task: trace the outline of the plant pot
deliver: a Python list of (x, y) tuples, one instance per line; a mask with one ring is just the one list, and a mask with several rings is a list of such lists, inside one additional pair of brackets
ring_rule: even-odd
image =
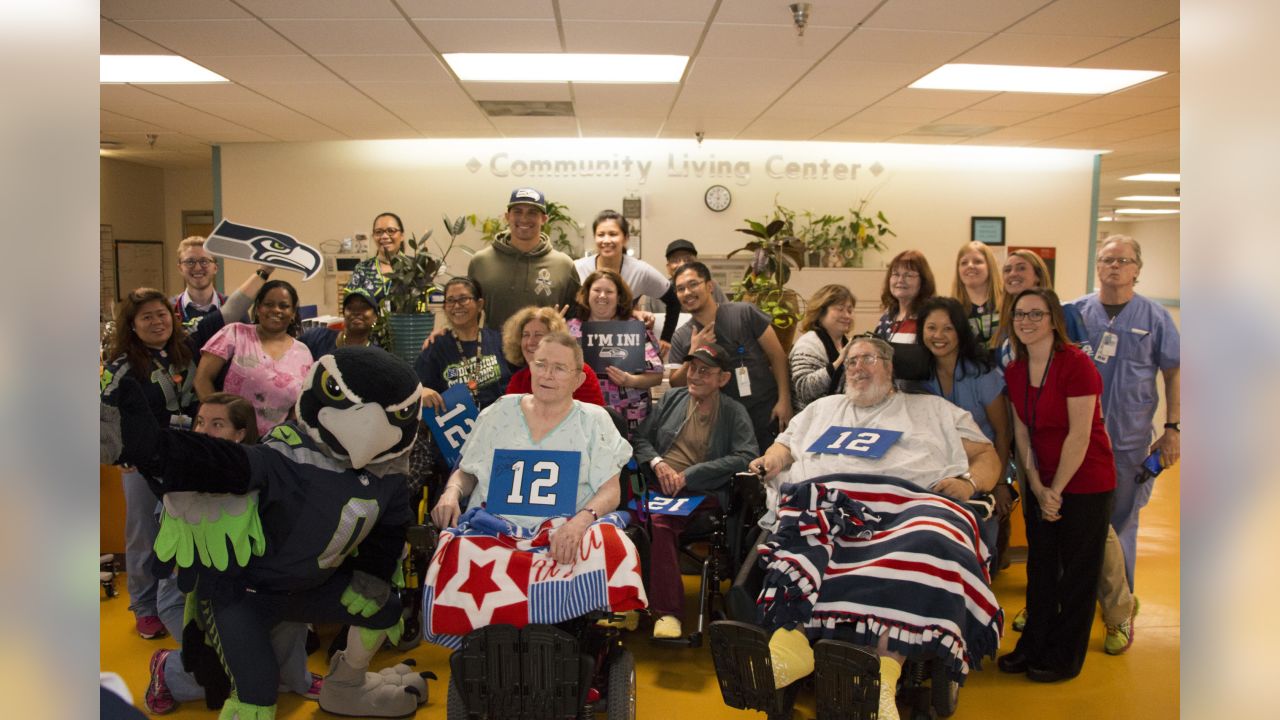
[(393, 313), (386, 316), (391, 336), (391, 352), (411, 365), (415, 362), (419, 355), (423, 344), (434, 328), (435, 317), (433, 313)]

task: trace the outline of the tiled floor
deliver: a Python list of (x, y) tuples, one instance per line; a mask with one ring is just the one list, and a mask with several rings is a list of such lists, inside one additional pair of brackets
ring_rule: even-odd
[[(1102, 653), (1103, 624), (1096, 622), (1089, 656), (1081, 676), (1069, 682), (1046, 686), (997, 672), (993, 661), (969, 676), (955, 717), (994, 720), (1017, 718), (1080, 720), (1087, 718), (1175, 718), (1179, 710), (1180, 605), (1179, 600), (1179, 476), (1176, 468), (1160, 477), (1150, 506), (1143, 512), (1137, 590), (1142, 602), (1134, 647), (1125, 655), (1113, 658)], [(638, 658), (638, 698), (640, 718), (761, 718), (760, 714), (726, 708), (720, 698), (708, 649), (674, 650), (653, 646), (639, 634), (627, 643)], [(135, 694), (139, 706), (147, 685), (147, 660), (156, 648), (173, 645), (171, 640), (144, 641), (134, 634), (125, 596), (101, 602), (101, 669), (120, 673)], [(1017, 563), (998, 578), (994, 587), (1009, 617), (1021, 607), (1026, 577)], [(315, 704), (294, 696), (281, 696), (278, 717), (284, 720), (329, 716)], [(424, 645), (411, 653), (420, 667), (447, 679), (447, 650)], [(430, 701), (416, 716), (422, 720), (445, 717), (443, 685), (432, 682)], [(201, 703), (187, 703), (172, 718), (214, 717)], [(802, 695), (796, 710), (796, 718), (813, 718), (812, 699)], [(1011, 650), (1017, 636), (1008, 630), (1002, 644), (1002, 653)], [(323, 673), (322, 652), (311, 656), (312, 670)], [(375, 666), (390, 664), (396, 659), (384, 653), (375, 659)], [(124, 577), (116, 581), (123, 593)], [(695, 589), (690, 576), (687, 588)]]

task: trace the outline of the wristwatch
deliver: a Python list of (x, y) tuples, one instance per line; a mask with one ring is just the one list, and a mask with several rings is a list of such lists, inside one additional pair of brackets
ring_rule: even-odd
[(1179, 422), (1173, 422), (1169, 423), (1165, 423), (1164, 426), (1165, 429), (1172, 429), (1176, 431), (1180, 432)]
[(270, 271), (260, 268), (255, 271), (256, 275), (265, 281), (269, 279), (270, 275)]

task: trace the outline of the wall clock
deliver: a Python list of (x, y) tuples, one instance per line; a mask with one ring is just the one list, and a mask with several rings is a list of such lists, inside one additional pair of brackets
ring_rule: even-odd
[(704, 198), (706, 206), (713, 211), (718, 212), (722, 212), (728, 208), (732, 201), (732, 196), (730, 191), (727, 187), (718, 184), (707, 188)]

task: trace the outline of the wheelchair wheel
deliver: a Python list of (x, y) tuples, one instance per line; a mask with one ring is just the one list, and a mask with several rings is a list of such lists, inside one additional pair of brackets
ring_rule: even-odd
[(636, 720), (636, 686), (635, 659), (631, 652), (623, 648), (613, 654), (608, 673), (607, 720)]
[(450, 680), (448, 687), (446, 714), (447, 720), (467, 720), (468, 716), (467, 710), (457, 686)]
[(932, 705), (937, 717), (944, 718), (952, 716), (957, 709), (960, 686), (956, 681), (952, 680), (946, 670), (943, 662), (935, 659), (931, 664), (931, 676), (930, 680)]

